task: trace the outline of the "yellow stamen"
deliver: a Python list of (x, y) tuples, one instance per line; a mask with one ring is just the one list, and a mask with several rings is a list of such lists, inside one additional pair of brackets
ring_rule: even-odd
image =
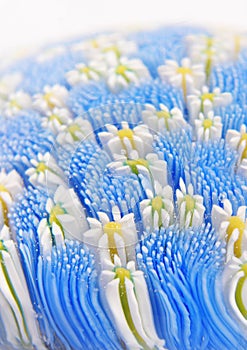
[(207, 37), (206, 40), (206, 44), (207, 48), (211, 48), (213, 46), (214, 40), (212, 37)]
[[(8, 211), (8, 207), (5, 201), (4, 200), (1, 196), (1, 195), (0, 196), (0, 204), (2, 208), (2, 212), (4, 223), (7, 226), (9, 226)], [(0, 193), (1, 194), (1, 192), (3, 192), (7, 193), (12, 197), (10, 193), (4, 185), (0, 184)]]
[(189, 195), (185, 195), (186, 209), (187, 212), (193, 212), (193, 211), (195, 208), (195, 199)]
[(130, 159), (126, 160), (125, 164), (129, 166), (130, 167), (132, 172), (137, 175), (139, 174), (137, 167), (137, 165), (139, 165), (143, 166), (148, 169), (149, 168), (149, 164), (147, 160), (140, 158), (139, 159), (133, 160)]
[(120, 235), (121, 237), (122, 235), (122, 229), (121, 224), (113, 221), (104, 225), (103, 230), (106, 235), (107, 233), (108, 239), (108, 243), (111, 260), (114, 264), (114, 255), (118, 255), (118, 253), (114, 236), (115, 233)]
[(188, 67), (178, 67), (177, 69), (177, 73), (182, 75), (182, 87), (184, 96), (184, 100), (186, 100), (187, 94), (186, 77), (186, 75), (192, 75), (192, 70)]
[(204, 119), (203, 124), (204, 130), (211, 128), (213, 124), (213, 121), (210, 119)]
[(110, 46), (104, 49), (103, 52), (111, 52), (111, 51), (115, 53), (118, 58), (121, 56), (121, 53), (117, 46), (113, 45), (114, 46)]
[(122, 145), (125, 150), (127, 151), (124, 141), (125, 137), (126, 138), (130, 141), (132, 148), (135, 148), (134, 139), (134, 134), (132, 130), (128, 128), (129, 129), (122, 129), (118, 131), (118, 136), (120, 139)]
[(57, 120), (60, 125), (63, 124), (62, 121), (57, 115), (53, 114), (49, 117), (50, 122), (51, 121), (56, 120), (56, 122)]
[(38, 173), (42, 173), (49, 169), (49, 168), (45, 163), (41, 161), (37, 166), (36, 168), (36, 172)]
[(211, 72), (212, 66), (212, 59), (215, 54), (214, 49), (213, 51), (211, 47), (203, 51), (204, 54), (205, 52), (206, 57), (206, 61), (205, 68), (207, 79), (209, 78)]
[(241, 143), (245, 141), (246, 143), (246, 145), (243, 151), (241, 156), (241, 160), (245, 159), (246, 157), (247, 159), (247, 133), (244, 133), (241, 137), (240, 141), (239, 142), (238, 147), (239, 147)]
[(74, 141), (78, 141), (81, 139), (75, 134), (78, 132), (80, 133), (81, 131), (80, 127), (76, 124), (70, 124), (72, 125), (68, 126), (68, 130), (72, 137)]
[(169, 119), (171, 118), (171, 114), (169, 112), (162, 110), (161, 111), (157, 111), (156, 114), (159, 119), (162, 119), (160, 118), (164, 119), (165, 123), (166, 129), (169, 130), (168, 118)]
[(202, 102), (204, 102), (206, 100), (210, 100), (212, 103), (214, 100), (215, 94), (213, 93), (204, 93), (201, 97)]
[(17, 108), (18, 110), (22, 109), (21, 105), (17, 103), (17, 101), (13, 99), (14, 100), (10, 100), (9, 103), (12, 108)]
[(234, 253), (236, 257), (240, 258), (242, 254), (242, 246), (241, 248), (242, 242), (245, 226), (245, 224), (241, 218), (237, 216), (231, 216), (229, 220), (229, 224), (226, 233), (227, 233), (226, 240), (228, 244), (230, 238), (232, 234), (235, 229), (238, 229), (239, 233), (239, 236), (237, 240), (234, 245)]
[(55, 223), (59, 226), (63, 234), (64, 237), (65, 235), (64, 230), (60, 221), (58, 217), (60, 215), (66, 214), (66, 210), (63, 208), (58, 204), (56, 204), (51, 210), (49, 217), (49, 223), (51, 228), (52, 226), (52, 224)]
[(120, 267), (115, 269), (115, 274), (116, 272), (115, 278), (119, 278), (119, 294), (123, 311), (125, 316), (125, 318), (132, 333), (143, 350), (151, 350), (138, 332), (136, 328), (131, 314), (130, 307), (128, 302), (128, 298), (125, 284), (125, 280), (126, 278), (131, 280), (131, 276), (130, 271), (124, 268)]
[(242, 265), (241, 270), (242, 271), (244, 272), (244, 276), (239, 279), (236, 289), (235, 296), (236, 302), (240, 312), (241, 312), (245, 319), (247, 319), (247, 311), (245, 306), (243, 302), (243, 288), (245, 281), (246, 283), (247, 275), (247, 263), (246, 263)]
[(162, 225), (162, 208), (164, 208), (164, 204), (161, 196), (157, 196), (153, 198), (151, 202), (151, 203), (153, 214), (156, 210), (157, 212), (159, 217), (158, 222), (159, 229)]
[(55, 106), (55, 104), (51, 102), (51, 97), (52, 99), (53, 95), (50, 91), (50, 93), (47, 93), (43, 95), (43, 98), (46, 102), (49, 108), (53, 109)]

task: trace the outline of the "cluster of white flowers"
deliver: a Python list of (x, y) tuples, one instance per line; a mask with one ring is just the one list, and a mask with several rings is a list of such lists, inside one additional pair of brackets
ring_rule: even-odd
[(67, 72), (66, 77), (68, 82), (71, 86), (78, 84), (86, 83), (92, 80), (96, 81), (103, 79), (109, 87), (111, 91), (116, 92), (123, 88), (127, 87), (131, 83), (138, 84), (140, 81), (151, 78), (147, 68), (140, 59), (130, 59), (126, 56), (136, 51), (136, 47), (133, 42), (125, 40), (118, 35), (114, 35), (110, 37), (100, 36), (98, 38), (78, 44), (73, 48), (76, 50), (81, 50), (84, 54), (88, 61), (77, 64), (73, 70)]
[(38, 233), (41, 249), (43, 254), (50, 254), (52, 246), (53, 245), (58, 247), (64, 244), (64, 239), (74, 239), (79, 241), (83, 241), (83, 234), (87, 229), (88, 227), (85, 215), (84, 210), (73, 190), (62, 185), (57, 188), (53, 198), (54, 199), (48, 198), (46, 205), (47, 217), (41, 220), (38, 226)]
[(22, 110), (26, 110), (30, 108), (32, 104), (31, 97), (26, 93), (21, 90), (17, 90), (18, 86), (22, 79), (21, 75), (16, 73), (17, 74), (13, 74), (7, 75), (0, 78), (0, 112), (3, 116), (8, 117), (12, 117), (19, 114)]

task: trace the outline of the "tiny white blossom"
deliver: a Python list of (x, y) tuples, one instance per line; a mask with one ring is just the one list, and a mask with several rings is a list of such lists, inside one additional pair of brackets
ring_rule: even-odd
[(124, 265), (129, 260), (133, 260), (135, 256), (135, 246), (138, 239), (133, 213), (122, 216), (118, 207), (116, 205), (112, 210), (113, 221), (103, 212), (97, 212), (99, 220), (92, 218), (87, 218), (90, 226), (90, 229), (84, 233), (83, 238), (84, 242), (89, 245), (94, 247), (98, 247), (100, 256), (101, 264), (103, 264), (105, 259), (114, 261), (114, 255), (118, 255)]
[(72, 121), (71, 117), (72, 117), (70, 112), (68, 109), (64, 108), (54, 108), (53, 110), (49, 110), (45, 112), (45, 116), (42, 119), (42, 126), (45, 128), (49, 128), (54, 134), (58, 134), (61, 130), (61, 126), (65, 125)]
[(223, 207), (213, 205), (212, 212), (212, 224), (221, 239), (225, 239), (227, 243), (227, 261), (233, 255), (239, 258), (241, 257), (244, 251), (247, 251), (247, 231), (246, 206), (240, 206), (237, 211), (237, 215), (233, 215), (233, 212), (231, 202), (227, 199), (223, 199)]
[[(101, 276), (101, 281), (103, 296), (109, 309), (114, 324), (120, 337), (128, 349), (164, 349), (164, 341), (158, 338), (155, 328), (149, 294), (143, 272), (135, 269), (135, 263), (131, 260), (126, 267), (122, 267), (120, 259), (115, 256), (114, 265), (110, 260), (108, 264), (108, 269), (102, 271)], [(133, 332), (133, 327), (135, 328), (136, 332)], [(125, 312), (127, 308), (130, 312)], [(138, 338), (135, 334), (139, 334)], [(125, 304), (126, 308), (123, 307)]]
[(183, 91), (185, 100), (187, 95), (194, 89), (201, 89), (205, 82), (206, 76), (204, 70), (203, 64), (195, 64), (197, 65), (192, 64), (189, 58), (183, 58), (180, 66), (176, 61), (172, 60), (166, 60), (164, 65), (158, 66), (158, 72), (161, 80), (169, 83), (175, 87), (181, 87)]
[(55, 187), (55, 188), (59, 185), (64, 185), (63, 174), (61, 170), (56, 163), (55, 159), (51, 156), (49, 152), (47, 152), (43, 155), (39, 152), (36, 159), (31, 159), (32, 168), (27, 169), (25, 173), (29, 176), (29, 180), (34, 186), (38, 184), (47, 186), (52, 188)]
[(18, 91), (13, 93), (12, 93), (6, 97), (6, 99), (1, 101), (0, 104), (0, 110), (3, 114), (4, 115), (8, 117), (11, 117), (18, 114), (21, 110), (28, 109), (32, 106), (32, 101), (30, 95), (22, 91)]
[(227, 131), (226, 138), (226, 142), (232, 149), (237, 151), (238, 156), (237, 163), (237, 170), (238, 174), (243, 175), (241, 176), (247, 177), (247, 138), (246, 125), (242, 124), (239, 132), (235, 130), (229, 129)]
[(14, 200), (18, 194), (22, 192), (23, 186), (23, 182), (19, 174), (14, 170), (13, 170), (8, 173), (7, 173), (2, 169), (0, 173), (0, 228), (3, 224), (8, 225), (8, 212)]
[(145, 178), (149, 180), (150, 184), (154, 184), (155, 181), (159, 183), (163, 187), (167, 185), (167, 165), (166, 161), (159, 159), (157, 154), (153, 153), (149, 153), (143, 158), (139, 158), (135, 152), (131, 152), (131, 158), (126, 158), (128, 157), (122, 156), (116, 157), (115, 161), (108, 164), (108, 168), (113, 174), (122, 176), (127, 175), (133, 173), (139, 176), (140, 175)]
[(114, 92), (118, 92), (120, 89), (125, 88), (131, 83), (139, 84), (143, 80), (150, 79), (151, 77), (149, 72), (147, 68), (140, 59), (129, 59), (125, 57), (121, 57), (115, 65), (115, 59), (113, 59), (113, 64), (109, 69), (107, 73), (106, 81), (110, 89)]
[(5, 226), (0, 230), (0, 294), (1, 316), (2, 322), (4, 329), (0, 330), (5, 332), (8, 343), (15, 348), (19, 348), (21, 343), (31, 349), (33, 346), (38, 349), (44, 350), (46, 348), (42, 342), (39, 327), (30, 297), (28, 288), (26, 283), (26, 279), (22, 270), (21, 264), (15, 243), (10, 237), (9, 227)]
[(80, 117), (78, 117), (70, 121), (66, 124), (68, 125), (63, 125), (61, 126), (57, 136), (57, 142), (62, 145), (65, 144), (73, 144), (76, 142), (80, 142), (84, 140), (95, 140), (93, 129), (89, 121), (85, 120)]
[(138, 50), (136, 44), (134, 41), (126, 40), (122, 35), (118, 33), (107, 35), (100, 35), (90, 40), (86, 40), (83, 42), (77, 43), (73, 45), (72, 49), (76, 51), (82, 51), (85, 56), (90, 59), (100, 58), (103, 55), (113, 54), (117, 57), (126, 56), (134, 53)]
[(149, 104), (145, 104), (145, 110), (142, 111), (142, 118), (145, 124), (147, 124), (151, 130), (153, 130), (156, 132), (160, 132), (164, 130), (173, 131), (179, 130), (186, 127), (187, 125), (182, 112), (179, 108), (175, 107), (170, 110), (163, 104), (160, 102), (158, 111), (153, 105)]
[(144, 225), (145, 229), (158, 229), (162, 227), (166, 228), (173, 223), (174, 208), (173, 201), (173, 193), (172, 188), (168, 185), (162, 188), (158, 182), (155, 182), (155, 193), (152, 192), (154, 191), (146, 190), (148, 199), (146, 199), (140, 202), (140, 207), (142, 215)]
[(205, 141), (207, 142), (210, 140), (214, 141), (219, 140), (221, 139), (222, 133), (222, 128), (221, 117), (217, 116), (214, 116), (214, 112), (210, 110), (207, 114), (206, 118), (204, 113), (200, 113), (198, 119), (195, 119), (195, 129), (197, 140), (201, 141)]
[(87, 230), (88, 226), (83, 208), (78, 199), (74, 191), (63, 186), (59, 186), (56, 191), (53, 199), (49, 198), (46, 204), (46, 210), (48, 214), (48, 217), (41, 220), (38, 226), (38, 231), (39, 239), (43, 254), (49, 254), (53, 243), (58, 246), (64, 245), (64, 239), (75, 239), (81, 241), (83, 240), (83, 233)]
[(98, 135), (103, 145), (110, 154), (114, 157), (114, 155), (124, 155), (130, 157), (132, 151), (134, 150), (138, 152), (138, 157), (142, 158), (153, 150), (153, 145), (152, 147), (153, 139), (153, 135), (150, 133), (148, 128), (145, 124), (136, 126), (131, 130), (127, 122), (122, 122), (122, 128), (120, 129), (113, 125), (109, 124), (106, 124), (107, 132), (100, 132)]
[(180, 189), (177, 189), (176, 192), (177, 202), (178, 208), (179, 224), (181, 228), (186, 228), (191, 227), (195, 228), (200, 226), (204, 220), (204, 216), (205, 208), (203, 204), (203, 197), (199, 195), (194, 195), (194, 190), (192, 184), (189, 184), (187, 189), (181, 177), (179, 183), (180, 185)]
[(232, 94), (229, 92), (221, 92), (220, 88), (214, 88), (212, 92), (210, 92), (209, 88), (204, 85), (201, 91), (197, 90), (192, 91), (190, 95), (187, 96), (187, 105), (189, 113), (190, 121), (193, 122), (198, 116), (200, 112), (206, 114), (210, 111), (217, 107), (226, 106), (232, 102)]
[(92, 61), (87, 64), (82, 63), (76, 64), (75, 69), (70, 71), (66, 73), (66, 77), (69, 84), (72, 86), (82, 83), (87, 83), (92, 80), (93, 81), (99, 81), (106, 73), (107, 68), (105, 63), (101, 60), (102, 61), (98, 60), (99, 61)]
[(222, 278), (222, 290), (224, 291), (225, 297), (230, 307), (228, 309), (232, 311), (239, 321), (246, 327), (247, 325), (247, 272), (247, 254), (246, 250), (241, 258), (237, 258), (234, 256), (225, 264), (223, 273)]
[(52, 110), (56, 107), (61, 108), (65, 108), (68, 97), (68, 90), (63, 86), (57, 84), (53, 86), (48, 86), (48, 85), (44, 87), (43, 93), (35, 94), (34, 96), (33, 107), (41, 112), (47, 112), (48, 110)]

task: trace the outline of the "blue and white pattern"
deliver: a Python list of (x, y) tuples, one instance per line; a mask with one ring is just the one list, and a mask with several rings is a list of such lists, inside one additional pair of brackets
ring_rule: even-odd
[(246, 350), (247, 346), (247, 79), (247, 35), (216, 33), (205, 28), (166, 27), (155, 31), (120, 34), (101, 34), (47, 47), (27, 58), (15, 62), (0, 73), (0, 348), (20, 350), (138, 349), (149, 350), (170, 349)]

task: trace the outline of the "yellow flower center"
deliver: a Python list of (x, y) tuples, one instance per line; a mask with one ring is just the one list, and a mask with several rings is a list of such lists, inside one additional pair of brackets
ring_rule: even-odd
[(241, 271), (245, 272), (244, 273), (244, 276), (240, 278), (237, 284), (235, 295), (236, 303), (240, 311), (245, 319), (247, 319), (247, 312), (246, 307), (243, 301), (243, 287), (246, 282), (247, 276), (247, 263), (246, 263), (241, 266)]
[(21, 108), (20, 104), (18, 104), (16, 100), (12, 99), (14, 100), (11, 100), (9, 101), (10, 107), (15, 108), (17, 108), (19, 111), (22, 107)]
[(115, 277), (115, 278), (119, 278), (121, 282), (124, 282), (125, 277), (126, 278), (131, 279), (131, 275), (129, 270), (121, 267), (119, 267), (115, 269), (116, 276)]
[(241, 156), (241, 160), (245, 159), (246, 157), (247, 159), (247, 133), (244, 133), (241, 137), (241, 139), (240, 139), (238, 147), (239, 147), (242, 142), (245, 141), (246, 143), (246, 145), (243, 151)]
[(213, 93), (205, 93), (201, 95), (201, 99), (203, 103), (205, 100), (210, 100), (212, 103), (214, 100), (215, 94)]
[(159, 216), (158, 223), (159, 228), (162, 227), (162, 208), (164, 208), (164, 204), (161, 196), (155, 196), (151, 201), (152, 213), (154, 214), (155, 210), (158, 214), (158, 218)]
[(52, 102), (51, 101), (52, 96), (53, 98), (53, 94), (50, 92), (45, 94), (44, 93), (43, 98), (46, 102), (49, 108), (53, 109), (55, 106), (56, 105)]
[(114, 255), (118, 255), (118, 253), (114, 236), (115, 233), (120, 235), (121, 237), (122, 235), (122, 229), (121, 224), (113, 221), (104, 225), (103, 230), (106, 235), (107, 233), (108, 239), (108, 243), (111, 260), (113, 263), (114, 261)]
[(126, 138), (130, 141), (132, 148), (135, 148), (134, 139), (134, 134), (132, 130), (128, 128), (129, 129), (122, 129), (118, 131), (118, 137), (119, 137), (123, 148), (127, 151), (124, 141), (125, 138), (126, 140)]
[(118, 74), (124, 76), (126, 72), (128, 69), (128, 67), (124, 65), (121, 65), (120, 63), (116, 69), (116, 74)]
[(50, 122), (51, 121), (55, 120), (58, 121), (59, 124), (63, 124), (60, 118), (58, 118), (60, 117), (54, 114), (52, 114), (49, 118)]
[(140, 165), (146, 167), (144, 168), (148, 168), (149, 166), (148, 161), (144, 159), (140, 158), (139, 159), (133, 160), (130, 159), (126, 160), (125, 164), (128, 165), (131, 169), (131, 170), (134, 174), (138, 175), (139, 171), (138, 173), (137, 165)]
[(162, 110), (159, 111), (157, 111), (156, 114), (159, 119), (164, 119), (165, 123), (166, 129), (169, 130), (168, 118), (169, 119), (171, 118), (171, 114), (169, 112)]
[(85, 73), (84, 74), (88, 75), (90, 71), (90, 68), (86, 66), (85, 66), (79, 69), (80, 74), (81, 73)]
[(209, 48), (213, 46), (214, 40), (212, 37), (207, 37), (206, 40), (206, 44), (207, 48)]
[(37, 173), (41, 173), (45, 172), (45, 170), (49, 169), (47, 165), (43, 162), (41, 162), (37, 165), (36, 170)]
[(78, 141), (81, 139), (75, 134), (78, 132), (80, 133), (81, 131), (80, 127), (76, 124), (70, 124), (72, 125), (68, 126), (68, 130), (72, 137), (74, 141)]
[(2, 212), (4, 223), (7, 226), (9, 226), (8, 211), (8, 207), (6, 203), (2, 197), (1, 196), (1, 192), (3, 192), (7, 193), (12, 197), (10, 193), (4, 185), (0, 184), (0, 208), (2, 208)]
[(122, 309), (125, 316), (125, 318), (130, 329), (137, 341), (140, 345), (142, 349), (147, 350), (152, 350), (154, 349), (150, 349), (136, 328), (131, 314), (131, 310), (129, 305), (127, 293), (125, 283), (125, 278), (132, 280), (131, 279), (131, 275), (130, 271), (124, 268), (120, 267), (119, 267), (115, 269), (115, 274), (116, 272), (115, 278), (119, 278), (119, 293)]
[(111, 52), (111, 51), (115, 53), (117, 57), (120, 57), (121, 55), (121, 53), (117, 46), (113, 45), (114, 46), (110, 46), (104, 49), (103, 52)]
[(49, 217), (49, 223), (52, 228), (52, 224), (55, 223), (59, 226), (63, 234), (63, 236), (65, 235), (64, 232), (64, 230), (60, 221), (58, 217), (60, 215), (66, 214), (66, 210), (63, 208), (58, 204), (56, 204), (51, 210)]
[(242, 247), (241, 249), (242, 242), (245, 226), (245, 224), (241, 218), (237, 216), (233, 216), (229, 218), (229, 224), (227, 230), (227, 235), (226, 239), (228, 244), (230, 238), (232, 234), (235, 229), (238, 229), (239, 233), (239, 236), (237, 240), (234, 245), (234, 253), (237, 258), (241, 257), (242, 253)]
[(182, 75), (182, 87), (184, 96), (184, 100), (186, 101), (187, 93), (186, 78), (186, 75), (192, 75), (192, 70), (188, 67), (178, 67), (177, 69), (177, 73)]
[(184, 199), (186, 203), (186, 211), (188, 212), (192, 212), (195, 208), (195, 200), (192, 196), (188, 195), (185, 195)]
[(204, 119), (203, 124), (203, 126), (205, 130), (211, 128), (213, 124), (213, 121), (210, 119)]

